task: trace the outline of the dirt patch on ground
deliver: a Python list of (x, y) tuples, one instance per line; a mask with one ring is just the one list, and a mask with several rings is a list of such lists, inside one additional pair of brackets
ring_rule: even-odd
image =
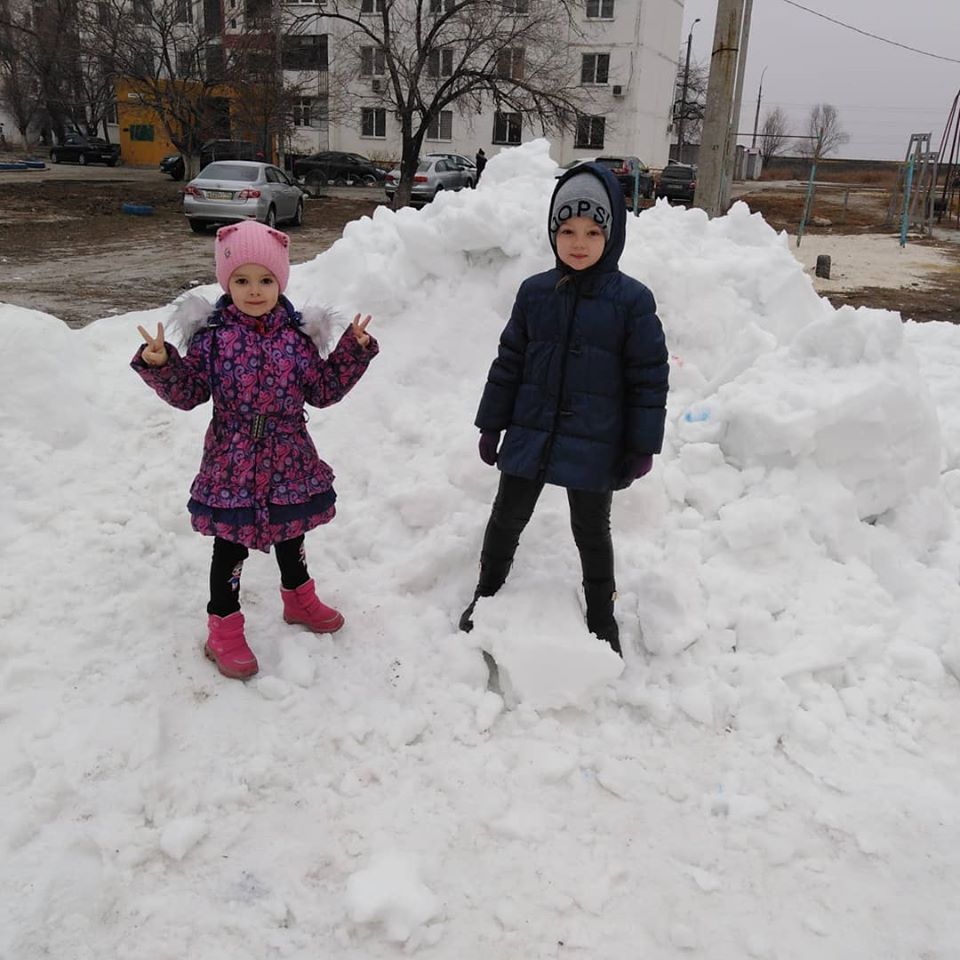
[(828, 299), (836, 307), (846, 304), (856, 307), (863, 306), (886, 309), (899, 312), (904, 319), (910, 319), (918, 322), (941, 321), (960, 324), (960, 266), (952, 270), (926, 277), (924, 281), (902, 289), (892, 289), (872, 286), (850, 291), (827, 294)]
[[(0, 229), (9, 240), (0, 251), (0, 268), (4, 301), (47, 312), (76, 327), (112, 313), (163, 306), (187, 288), (213, 281), (212, 230), (207, 236), (192, 233), (181, 211), (181, 185), (170, 180), (125, 182), (44, 179), (28, 183), (0, 183)], [(363, 215), (371, 215), (378, 202), (358, 194), (356, 199), (326, 197), (307, 199), (304, 227), (290, 227), (294, 262), (310, 260), (340, 237), (346, 223)], [(152, 214), (142, 217), (122, 212), (124, 203), (152, 207)]]
[[(213, 281), (212, 235), (193, 235), (181, 212), (181, 185), (148, 170), (93, 171), (89, 168), (51, 168), (35, 179), (0, 181), (0, 229), (5, 241), (0, 251), (1, 300), (53, 314), (76, 328), (108, 314), (164, 306), (184, 290)], [(822, 291), (836, 306), (845, 303), (896, 310), (909, 319), (960, 322), (960, 244), (949, 243), (951, 266), (923, 270), (915, 279), (891, 278), (891, 288), (870, 284), (854, 290)], [(815, 195), (814, 220), (805, 231), (810, 236), (891, 233), (884, 227), (889, 201), (888, 191), (871, 185), (820, 184)], [(339, 195), (308, 199), (304, 227), (291, 229), (294, 262), (310, 260), (340, 237), (346, 222), (372, 213), (382, 200), (369, 195), (344, 196)], [(801, 215), (807, 185), (801, 184), (758, 184), (739, 197), (776, 228), (795, 234)], [(134, 216), (122, 212), (123, 203), (151, 206), (151, 216)]]
[[(881, 188), (857, 187), (838, 185), (818, 185), (813, 198), (812, 211), (804, 232), (863, 233), (882, 229), (888, 213), (890, 192)], [(794, 188), (779, 190), (770, 189), (741, 195), (737, 198), (746, 203), (752, 212), (760, 212), (775, 229), (796, 233), (800, 224), (806, 199), (806, 186), (799, 184)]]

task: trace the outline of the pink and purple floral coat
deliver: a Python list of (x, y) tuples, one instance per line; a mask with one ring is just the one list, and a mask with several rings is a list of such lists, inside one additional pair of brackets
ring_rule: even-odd
[(347, 328), (330, 355), (323, 357), (318, 346), (327, 337), (329, 314), (304, 320), (282, 296), (276, 308), (262, 318), (249, 318), (224, 297), (215, 308), (201, 300), (206, 318), (194, 332), (188, 314), (197, 312), (196, 304), (180, 311), (179, 322), (189, 344), (185, 355), (168, 343), (169, 362), (160, 368), (148, 367), (138, 351), (130, 365), (170, 405), (186, 411), (213, 398), (213, 416), (206, 433), (200, 470), (192, 484), (188, 506), (195, 531), (266, 551), (275, 543), (294, 538), (335, 516), (334, 473), (319, 457), (307, 428), (305, 404), (321, 408), (337, 402), (356, 384), (379, 349), (374, 338), (364, 349)]

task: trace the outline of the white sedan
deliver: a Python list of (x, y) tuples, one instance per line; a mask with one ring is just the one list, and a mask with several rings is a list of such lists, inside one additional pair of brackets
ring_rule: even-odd
[[(412, 183), (411, 200), (419, 201), (433, 200), (440, 191), (474, 187), (476, 179), (475, 167), (458, 162), (451, 155), (433, 156), (429, 155), (420, 160)], [(386, 174), (385, 189), (388, 200), (392, 201), (400, 180), (401, 172), (398, 167)]]
[(203, 233), (208, 226), (250, 219), (272, 226), (285, 221), (299, 226), (303, 221), (304, 193), (284, 171), (274, 165), (255, 161), (214, 161), (203, 168), (198, 176), (184, 187), (183, 208), (193, 232)]

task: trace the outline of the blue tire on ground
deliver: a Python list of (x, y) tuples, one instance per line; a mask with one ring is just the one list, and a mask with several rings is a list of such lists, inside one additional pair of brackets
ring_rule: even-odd
[(152, 215), (154, 211), (151, 205), (126, 202), (122, 204), (122, 210), (125, 214), (140, 216), (147, 216)]

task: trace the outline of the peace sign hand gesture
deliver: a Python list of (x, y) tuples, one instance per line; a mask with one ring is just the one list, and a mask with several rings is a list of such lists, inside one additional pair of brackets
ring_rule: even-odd
[(147, 345), (143, 350), (141, 355), (145, 363), (151, 367), (159, 367), (165, 365), (168, 360), (168, 354), (165, 345), (163, 324), (158, 321), (156, 337), (152, 337), (142, 325), (137, 327)]
[(370, 335), (366, 333), (366, 328), (372, 318), (369, 314), (361, 321), (361, 314), (357, 313), (351, 325), (351, 331), (361, 347), (366, 348), (371, 340)]

